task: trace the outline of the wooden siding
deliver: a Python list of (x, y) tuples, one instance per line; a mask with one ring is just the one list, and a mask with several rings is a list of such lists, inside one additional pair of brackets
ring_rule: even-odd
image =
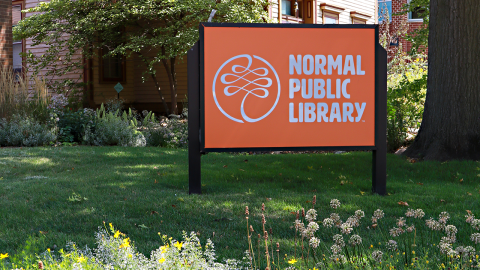
[[(136, 66), (134, 72), (136, 90), (135, 94), (137, 103), (142, 103), (161, 102), (160, 96), (150, 75), (146, 74), (144, 83), (142, 83), (142, 74), (146, 69), (145, 64), (141, 61), (139, 57), (135, 56), (134, 62)], [(181, 102), (186, 99), (187, 91), (187, 60), (185, 55), (185, 57), (177, 59), (176, 70), (178, 91), (177, 89), (177, 101)], [(169, 82), (164, 66), (159, 64), (156, 69), (157, 71), (157, 79), (160, 85), (162, 94), (167, 102), (170, 102), (171, 96)]]
[[(117, 93), (114, 87), (118, 82), (100, 82), (100, 60), (97, 56), (96, 58), (92, 59), (92, 78), (94, 101), (95, 105), (99, 105), (106, 102), (108, 100), (113, 98), (117, 98)], [(136, 88), (135, 86), (134, 71), (135, 67), (133, 61), (127, 58), (125, 66), (126, 70), (125, 74), (126, 78), (125, 82), (120, 82), (124, 88), (120, 93), (120, 98), (124, 99), (128, 103), (135, 103), (135, 92)]]
[[(52, 78), (50, 77), (45, 79), (50, 80), (55, 80), (70, 79), (77, 82), (83, 82), (83, 69), (78, 69), (70, 72), (62, 76)], [(32, 38), (25, 41), (25, 51), (30, 52), (36, 55), (41, 55), (45, 53), (48, 48), (48, 46), (44, 44), (33, 46)], [(25, 9), (32, 8), (36, 6), (41, 2), (49, 2), (49, 0), (45, 1), (46, 0), (25, 0)], [(73, 55), (73, 59), (81, 61), (82, 55), (80, 51)], [(32, 70), (27, 67), (27, 76), (32, 76)], [(28, 13), (24, 16), (28, 17), (33, 15), (33, 13)], [(45, 68), (40, 74), (45, 74), (46, 70)], [(64, 53), (60, 53), (59, 58), (61, 58)]]
[[(371, 18), (367, 20), (367, 24), (376, 24), (376, 0), (317, 0), (316, 15), (317, 13), (317, 24), (321, 24), (323, 23), (322, 19), (323, 15), (321, 10), (320, 5), (324, 3), (333, 5), (346, 9), (339, 14), (339, 24), (352, 24), (352, 19), (350, 16), (350, 12), (356, 12), (364, 14), (368, 14)], [(282, 0), (273, 0), (271, 4), (271, 19), (278, 19), (278, 1)]]
[(320, 9), (320, 4), (324, 3), (333, 5), (338, 6), (345, 9), (344, 11), (339, 14), (339, 24), (352, 24), (352, 19), (350, 16), (350, 12), (354, 11), (371, 16), (369, 20), (367, 20), (367, 24), (375, 24), (376, 4), (376, 0), (323, 0), (317, 1), (318, 7), (318, 13), (317, 22), (322, 24), (322, 12)]

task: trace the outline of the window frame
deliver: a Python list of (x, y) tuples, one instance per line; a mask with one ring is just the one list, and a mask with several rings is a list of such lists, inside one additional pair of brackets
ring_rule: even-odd
[(322, 23), (325, 24), (326, 24), (325, 22), (325, 18), (335, 19), (336, 23), (334, 24), (339, 24), (339, 14), (334, 13), (327, 11), (324, 10), (322, 13)]
[(367, 21), (371, 19), (372, 17), (372, 16), (367, 14), (355, 11), (350, 11), (351, 23), (354, 24), (367, 24)]
[(282, 13), (282, 21), (286, 22), (287, 23), (292, 23), (303, 24), (305, 23), (304, 12), (303, 7), (304, 9), (304, 1), (302, 0), (297, 0), (298, 6), (298, 11), (299, 12), (295, 11), (295, 0), (279, 0), (282, 1), (282, 8), (283, 6), (283, 2), (289, 2), (291, 13), (294, 15), (290, 15)]
[[(15, 57), (13, 54), (13, 46), (16, 45), (21, 44), (21, 53), (24, 53), (26, 50), (26, 43), (24, 39), (17, 41), (13, 40), (13, 36), (12, 39), (12, 69), (13, 67), (13, 58)], [(20, 6), (20, 10), (24, 9), (25, 4), (23, 0), (12, 0), (12, 31), (14, 26), (13, 23), (13, 7), (16, 6)], [(24, 56), (21, 56), (21, 72), (20, 72), (22, 76), (25, 76), (26, 64), (26, 60)], [(22, 21), (25, 17), (25, 13), (21, 13), (20, 21), (21, 19)]]
[(325, 18), (328, 18), (335, 19), (336, 23), (334, 24), (340, 24), (339, 20), (340, 18), (340, 13), (344, 12), (346, 10), (343, 7), (331, 4), (323, 3), (319, 5), (322, 12), (322, 24), (326, 24), (325, 22)]
[(127, 83), (126, 74), (126, 58), (123, 54), (121, 57), (122, 58), (121, 65), (122, 70), (121, 71), (121, 77), (120, 79), (114, 78), (105, 78), (104, 69), (104, 48), (99, 49), (99, 84), (111, 84), (121, 82), (119, 83), (125, 84)]

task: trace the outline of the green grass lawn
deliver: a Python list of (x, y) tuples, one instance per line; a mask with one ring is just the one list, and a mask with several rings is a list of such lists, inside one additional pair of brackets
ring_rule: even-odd
[[(45, 245), (55, 251), (66, 246), (67, 241), (74, 241), (79, 246), (95, 247), (94, 234), (104, 222), (111, 223), (134, 241), (140, 252), (147, 254), (161, 245), (158, 232), (180, 239), (182, 231), (196, 231), (203, 243), (208, 238), (213, 240), (220, 258), (241, 258), (247, 247), (245, 215), (245, 205), (250, 207), (250, 222), (258, 232), (260, 228), (260, 205), (266, 203), (267, 228), (272, 228), (274, 242), (280, 242), (281, 252), (292, 254), (294, 233), (292, 228), (295, 216), (292, 212), (311, 206), (312, 195), (317, 195), (318, 220), (328, 217), (332, 210), (329, 206), (330, 199), (337, 198), (343, 203), (338, 212), (344, 220), (358, 209), (365, 211), (366, 217), (355, 231), (363, 237), (365, 247), (389, 240), (388, 231), (409, 207), (423, 209), (426, 214), (425, 219), (438, 216), (442, 211), (448, 211), (452, 217), (449, 223), (459, 228), (458, 241), (472, 246), (469, 236), (473, 232), (464, 219), (467, 209), (480, 216), (480, 163), (471, 161), (433, 162), (409, 162), (406, 158), (388, 154), (387, 160), (387, 197), (371, 194), (371, 152), (354, 152), (339, 154), (277, 154), (252, 155), (221, 153), (210, 153), (202, 157), (202, 195), (188, 195), (188, 154), (186, 150), (154, 148), (89, 147), (80, 146), (49, 148), (0, 148), (0, 253), (15, 254), (29, 236), (45, 235)], [(378, 207), (384, 210), (386, 218), (380, 222), (375, 234), (369, 228), (371, 215)], [(427, 247), (441, 239), (430, 240), (428, 236), (418, 235), (418, 241)], [(331, 242), (332, 234), (319, 234), (322, 242)], [(407, 202), (409, 206), (398, 205), (399, 201)]]

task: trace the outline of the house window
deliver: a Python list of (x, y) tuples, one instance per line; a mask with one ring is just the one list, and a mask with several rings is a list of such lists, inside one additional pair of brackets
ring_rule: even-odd
[(294, 14), (292, 14), (292, 12), (291, 1), (287, 0), (282, 0), (282, 1), (281, 5), (282, 4), (281, 8), (282, 10), (282, 14), (285, 15), (294, 16)]
[(339, 14), (345, 11), (345, 8), (335, 5), (325, 3), (321, 3), (320, 6), (322, 13), (323, 24), (338, 24), (339, 22)]
[(355, 11), (351, 11), (350, 14), (350, 16), (352, 20), (352, 24), (366, 24), (369, 19), (371, 19), (372, 16), (368, 14), (362, 13)]
[(379, 23), (384, 22), (382, 21), (387, 20), (387, 15), (388, 17), (388, 21), (391, 21), (392, 15), (392, 0), (378, 0), (378, 19)]
[(125, 72), (125, 57), (121, 55), (113, 55), (107, 54), (108, 50), (102, 48), (100, 58), (100, 82), (121, 82), (126, 83), (125, 77), (126, 79)]
[[(424, 11), (425, 11), (423, 7), (415, 7), (413, 11), (408, 13), (408, 17), (409, 21), (417, 21), (421, 22), (423, 21), (423, 17), (422, 16)], [(410, 3), (410, 0), (409, 1)]]
[(353, 18), (352, 20), (352, 24), (366, 24), (366, 21), (362, 20), (356, 19)]
[[(14, 40), (13, 43), (13, 71), (17, 74), (21, 74), (23, 70), (23, 59), (21, 54), (23, 51), (23, 40)], [(12, 28), (15, 27), (22, 18), (22, 12), (21, 14), (22, 6), (23, 5), (12, 5)]]
[(286, 15), (299, 18), (303, 18), (303, 1), (301, 0), (296, 0), (298, 1), (292, 0), (282, 0), (282, 7), (281, 7), (283, 16), (284, 15)]
[(324, 11), (323, 14), (323, 23), (326, 24), (338, 24), (339, 15), (337, 14), (329, 13)]

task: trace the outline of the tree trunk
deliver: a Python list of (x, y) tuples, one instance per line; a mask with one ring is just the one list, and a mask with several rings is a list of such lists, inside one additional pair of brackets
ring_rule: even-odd
[(171, 94), (171, 112), (176, 115), (178, 114), (177, 99), (176, 83), (175, 74), (175, 58), (171, 59), (170, 60), (170, 67), (166, 59), (162, 59), (162, 62), (165, 68), (166, 72), (169, 82)]
[(161, 88), (159, 84), (157, 78), (156, 80), (156, 75), (152, 73), (151, 75), (156, 87), (157, 91), (160, 95), (164, 109), (167, 115), (171, 114), (169, 112), (169, 111), (167, 103), (165, 101), (164, 97), (161, 92)]
[[(159, 94), (162, 101), (162, 104), (167, 115), (169, 115), (169, 111), (167, 103), (165, 101), (163, 94), (162, 94), (160, 85), (154, 73), (150, 73), (153, 80), (155, 84), (156, 89)], [(147, 68), (149, 65), (148, 61), (146, 59), (142, 54), (137, 52), (137, 53), (142, 60), (146, 65)]]
[(480, 0), (431, 0), (430, 5), (429, 43), (428, 54), (429, 66), (426, 98), (423, 119), (419, 132), (414, 142), (405, 152), (407, 156), (432, 160), (469, 159), (480, 160), (480, 19)]
[(172, 97), (172, 101), (171, 99), (172, 105), (172, 111), (176, 114), (178, 115), (178, 104), (177, 100), (178, 98), (177, 93), (178, 88), (177, 87), (176, 68), (176, 58), (171, 58), (170, 60), (171, 64), (171, 68), (172, 84), (172, 89), (171, 87), (172, 93), (171, 91)]

